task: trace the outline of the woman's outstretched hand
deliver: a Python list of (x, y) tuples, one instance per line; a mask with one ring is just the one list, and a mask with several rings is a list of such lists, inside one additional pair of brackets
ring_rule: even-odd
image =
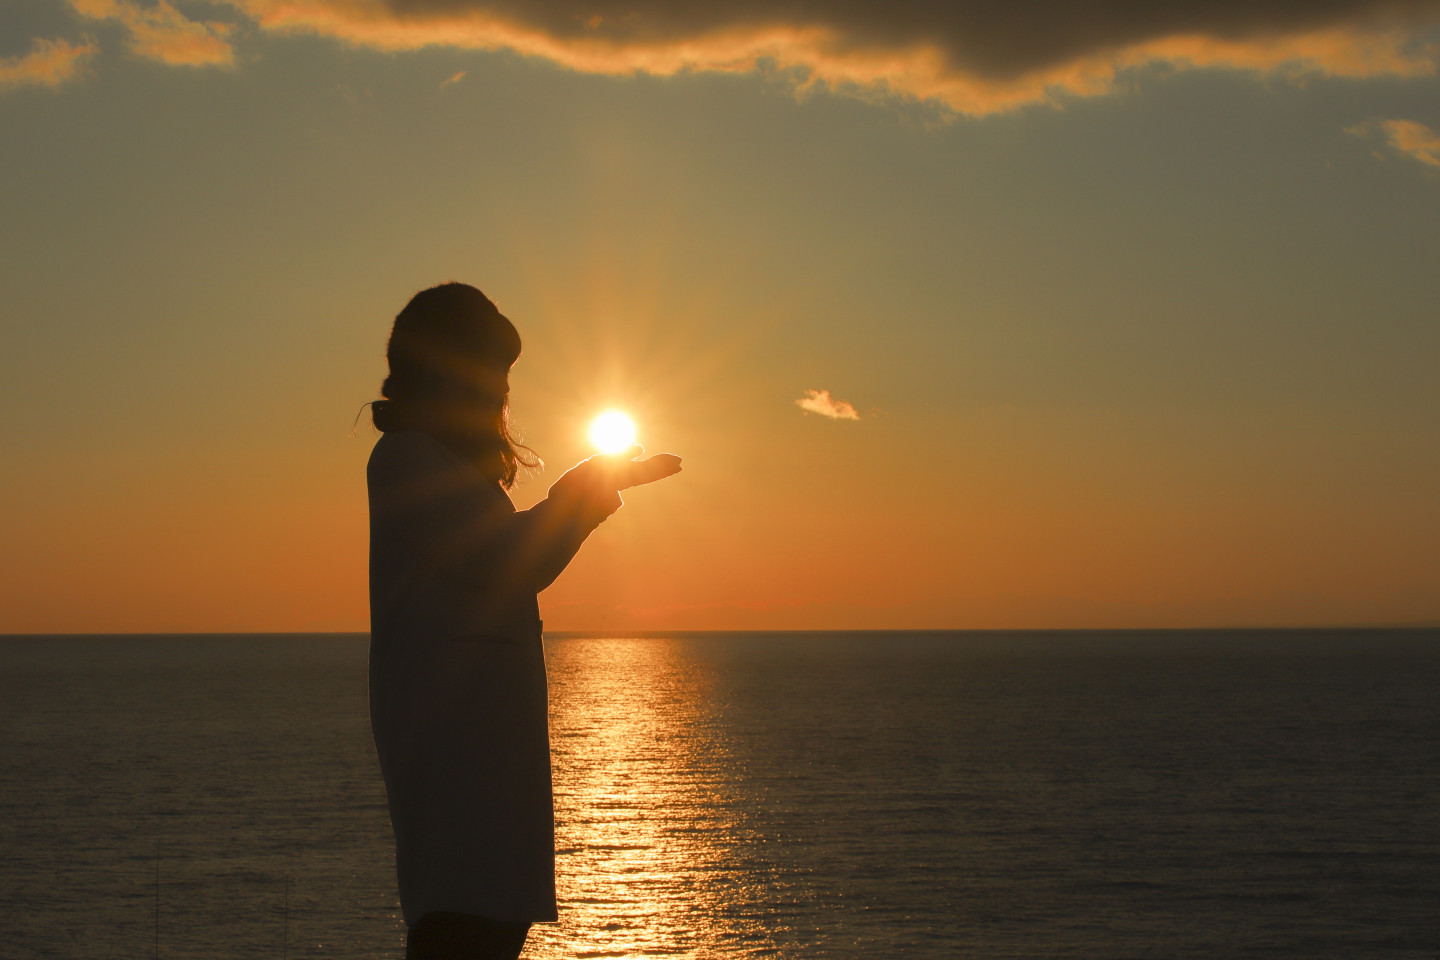
[(669, 477), (681, 471), (681, 458), (671, 454), (661, 454), (642, 460), (634, 459), (644, 452), (638, 444), (629, 450), (614, 454), (602, 454), (590, 457), (569, 470), (550, 487), (550, 497), (586, 503), (606, 517), (621, 505), (619, 491)]
[(673, 475), (681, 471), (681, 458), (672, 454), (658, 454), (643, 460), (633, 459), (643, 453), (643, 448), (637, 445), (629, 452), (592, 458), (604, 460), (615, 459), (613, 465), (606, 465), (612, 471), (617, 490), (623, 490), (633, 486), (651, 483)]

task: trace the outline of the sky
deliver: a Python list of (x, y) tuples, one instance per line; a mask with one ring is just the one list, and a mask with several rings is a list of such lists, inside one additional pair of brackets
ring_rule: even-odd
[(9, 0), (0, 7), (0, 408), (6, 412), (0, 479), (0, 632), (302, 631), (367, 629), (365, 461), (376, 436), (360, 406), (378, 395), (387, 327), (413, 291), (450, 279), (479, 285), (517, 325), (526, 346), (511, 379), (514, 420), (547, 464), (511, 492), (522, 509), (588, 450), (585, 426), (603, 408), (628, 409), (648, 450), (684, 456), (682, 475), (633, 492), (541, 601), (547, 628), (589, 630), (1306, 626), (1440, 622), (1440, 4), (1333, 0), (1175, 3), (826, 0), (807, 4), (437, 0)]

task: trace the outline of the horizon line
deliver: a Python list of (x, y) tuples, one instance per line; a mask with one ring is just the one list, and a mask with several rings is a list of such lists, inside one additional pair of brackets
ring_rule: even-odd
[[(1012, 634), (1187, 633), (1293, 633), (1311, 631), (1357, 632), (1364, 631), (1440, 631), (1440, 620), (1421, 621), (1295, 625), (1249, 625), (1166, 627), (1031, 627), (844, 628), (648, 629), (643, 630), (601, 629), (545, 630), (542, 636), (560, 638), (646, 639), (724, 635), (810, 635), (823, 634), (856, 635), (898, 634), (917, 635), (952, 634)], [(369, 630), (331, 630), (195, 631), (162, 630), (158, 631), (80, 631), (0, 632), (0, 641), (22, 639), (180, 637), (306, 637), (357, 638), (369, 636)]]

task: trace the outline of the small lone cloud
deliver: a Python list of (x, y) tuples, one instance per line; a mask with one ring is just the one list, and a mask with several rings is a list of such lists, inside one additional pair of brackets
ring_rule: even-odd
[(806, 413), (814, 413), (836, 420), (859, 420), (860, 416), (855, 407), (847, 401), (833, 398), (828, 390), (807, 389), (804, 396), (794, 402)]
[(42, 86), (57, 87), (77, 77), (85, 61), (96, 53), (98, 49), (94, 43), (87, 41), (80, 44), (72, 44), (64, 40), (35, 39), (32, 43), (30, 52), (20, 56), (0, 59), (0, 91), (25, 86)]
[(455, 73), (440, 84), (440, 89), (444, 89), (460, 82), (466, 75), (466, 71), (461, 70)]
[(1378, 132), (1384, 137), (1388, 146), (1396, 153), (1431, 167), (1440, 168), (1440, 135), (1424, 124), (1410, 120), (1394, 118), (1370, 120), (1345, 129), (1346, 133), (1367, 138)]

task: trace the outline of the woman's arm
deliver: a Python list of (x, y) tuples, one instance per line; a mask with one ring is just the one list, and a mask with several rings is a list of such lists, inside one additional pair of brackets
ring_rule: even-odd
[(623, 453), (592, 457), (573, 467), (551, 486), (547, 499), (515, 515), (528, 528), (518, 537), (535, 559), (526, 556), (518, 566), (537, 593), (550, 585), (566, 567), (588, 535), (623, 504), (619, 491), (637, 485), (653, 482), (680, 472), (681, 459), (669, 454), (661, 454), (642, 461), (633, 458), (644, 451), (637, 446)]
[(573, 558), (589, 534), (623, 504), (617, 491), (610, 491), (608, 496), (588, 491), (581, 497), (563, 490), (557, 492), (553, 486), (550, 495), (529, 509), (514, 513), (511, 518), (512, 529), (505, 533), (513, 563), (510, 572), (515, 588), (538, 593), (550, 586)]
[(566, 567), (590, 533), (622, 504), (618, 489), (679, 472), (679, 459), (666, 455), (635, 462), (622, 456), (593, 457), (571, 469), (552, 486), (548, 497), (528, 510), (517, 512), (498, 485), (477, 484), (467, 464), (429, 435), (410, 433), (388, 437), (387, 457), (372, 459), (370, 475), (372, 520), (382, 541), (406, 554), (411, 575), (440, 577), (489, 595), (497, 604), (523, 593), (536, 594), (550, 585)]

